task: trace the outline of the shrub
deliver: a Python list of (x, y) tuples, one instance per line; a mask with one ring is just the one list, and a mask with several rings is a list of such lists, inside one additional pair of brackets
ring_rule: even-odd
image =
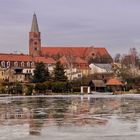
[(53, 83), (52, 84), (52, 91), (56, 93), (61, 93), (66, 91), (66, 82), (55, 82)]
[(39, 93), (45, 93), (45, 92), (47, 89), (46, 85), (43, 83), (37, 83), (35, 86), (35, 91)]
[(26, 95), (32, 95), (34, 88), (34, 86), (33, 85), (29, 85), (27, 88), (27, 92)]

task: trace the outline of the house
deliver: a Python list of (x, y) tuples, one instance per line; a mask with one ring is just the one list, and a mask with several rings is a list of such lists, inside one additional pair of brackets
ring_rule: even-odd
[(113, 72), (112, 67), (112, 65), (108, 63), (104, 64), (100, 63), (92, 63), (88, 66), (90, 67), (90, 72), (91, 74), (102, 73), (112, 73)]
[(125, 84), (120, 80), (116, 78), (111, 78), (113, 79), (109, 79), (106, 84), (106, 86), (107, 86), (109, 90), (114, 92), (115, 91), (120, 91), (124, 90)]
[(91, 91), (92, 92), (96, 91), (97, 92), (105, 92), (106, 88), (106, 85), (104, 81), (102, 80), (93, 80), (89, 82), (89, 84)]
[(0, 66), (0, 81), (1, 81), (5, 80), (6, 74), (6, 68), (1, 68)]
[(68, 80), (71, 80), (69, 81), (79, 79), (83, 77), (83, 76), (82, 72), (76, 69), (77, 68), (74, 68), (70, 69), (66, 69), (65, 72), (66, 70), (66, 74), (68, 78)]

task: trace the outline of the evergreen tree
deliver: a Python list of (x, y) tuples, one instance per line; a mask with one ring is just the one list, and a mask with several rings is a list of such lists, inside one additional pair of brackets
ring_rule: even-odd
[(36, 67), (34, 72), (33, 81), (35, 83), (41, 83), (47, 81), (51, 80), (50, 79), (50, 75), (48, 69), (49, 68), (46, 68), (44, 63), (42, 62), (40, 62), (36, 64)]
[(56, 64), (55, 68), (54, 69), (54, 81), (59, 81), (63, 82), (67, 81), (67, 76), (65, 74), (64, 68), (62, 64), (61, 64), (59, 60)]
[(14, 90), (15, 88), (15, 93), (18, 94), (22, 94), (23, 92), (23, 87), (21, 83), (17, 82), (15, 84)]

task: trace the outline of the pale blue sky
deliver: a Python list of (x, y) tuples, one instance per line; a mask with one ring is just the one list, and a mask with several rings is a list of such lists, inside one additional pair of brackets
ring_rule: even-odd
[(113, 56), (116, 53), (126, 53), (132, 47), (136, 47), (140, 53), (140, 0), (0, 0), (0, 52), (12, 52), (16, 51), (19, 53), (28, 53), (28, 32), (30, 32), (32, 17), (35, 10), (37, 16), (42, 37), (42, 44), (46, 46), (54, 45), (61, 46), (89, 46), (94, 45), (97, 47), (106, 47)]

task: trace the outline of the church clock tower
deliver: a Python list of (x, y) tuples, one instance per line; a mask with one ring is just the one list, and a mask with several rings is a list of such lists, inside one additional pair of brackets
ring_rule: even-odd
[(35, 15), (34, 13), (32, 22), (31, 31), (29, 33), (29, 55), (33, 56), (34, 57), (42, 55), (41, 54), (41, 32), (40, 34), (37, 20), (36, 13)]

